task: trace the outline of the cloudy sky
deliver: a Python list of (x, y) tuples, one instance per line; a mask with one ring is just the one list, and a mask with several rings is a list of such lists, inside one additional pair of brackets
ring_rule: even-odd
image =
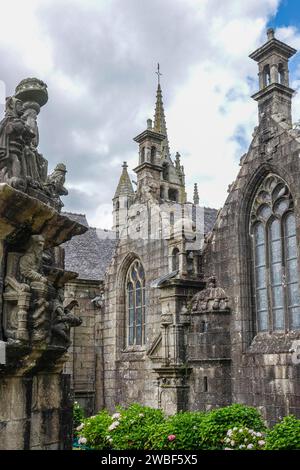
[[(49, 100), (39, 116), (40, 138), (40, 150), (49, 162), (49, 171), (61, 160), (68, 165), (67, 184), (69, 196), (64, 198), (65, 210), (86, 213), (91, 225), (104, 228), (111, 228), (111, 201), (120, 174), (122, 161), (127, 160), (130, 170), (137, 164), (137, 146), (132, 139), (145, 128), (147, 118), (153, 117), (156, 91), (156, 63), (160, 62), (163, 75), (161, 79), (171, 151), (181, 153), (186, 175), (188, 193), (191, 199), (193, 183), (198, 182), (201, 205), (219, 208), (224, 203), (228, 186), (236, 177), (240, 157), (245, 153), (257, 120), (256, 104), (250, 97), (257, 89), (257, 66), (247, 56), (266, 40), (266, 28), (271, 25), (277, 29), (275, 36), (300, 50), (300, 17), (298, 0), (68, 0), (1, 0), (0, 52), (1, 56), (0, 80), (1, 110), (3, 114), (3, 95), (12, 95), (17, 82), (29, 76), (37, 76), (48, 84)], [(292, 87), (300, 90), (300, 60), (297, 55), (291, 62)], [(300, 94), (294, 98), (294, 120), (300, 119)]]

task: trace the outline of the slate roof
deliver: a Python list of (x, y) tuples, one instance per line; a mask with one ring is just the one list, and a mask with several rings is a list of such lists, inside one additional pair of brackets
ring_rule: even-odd
[[(106, 230), (90, 227), (84, 214), (78, 214), (67, 212), (63, 214), (89, 228), (87, 232), (81, 235), (73, 237), (71, 240), (63, 244), (65, 251), (65, 269), (79, 273), (78, 279), (87, 280), (103, 280), (106, 269), (114, 254), (117, 242), (114, 231)], [(218, 210), (210, 208), (204, 208), (204, 228), (206, 233), (211, 231), (215, 222)]]
[(216, 209), (204, 207), (204, 233), (206, 234), (212, 230), (217, 216), (218, 210)]
[(68, 270), (78, 272), (78, 279), (87, 280), (103, 280), (104, 278), (105, 271), (114, 253), (117, 241), (115, 238), (114, 231), (97, 229), (89, 226), (85, 215), (66, 212), (63, 213), (71, 219), (81, 223), (89, 228), (86, 233), (74, 237), (69, 241), (63, 244), (65, 251), (65, 269)]

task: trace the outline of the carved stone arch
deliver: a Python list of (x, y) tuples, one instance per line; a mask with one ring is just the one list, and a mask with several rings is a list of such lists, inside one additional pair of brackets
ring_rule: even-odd
[[(133, 262), (137, 259), (144, 267), (144, 262), (137, 253), (133, 252), (129, 252), (123, 259), (119, 267), (117, 272), (116, 287), (117, 304), (116, 313), (116, 336), (117, 352), (117, 356), (120, 355), (121, 351), (125, 349), (127, 343), (126, 340), (126, 292), (125, 287), (126, 277), (129, 269)], [(145, 273), (145, 280), (147, 285), (147, 279)]]
[(242, 196), (238, 205), (237, 216), (237, 222), (239, 227), (238, 234), (239, 260), (239, 270), (243, 292), (239, 292), (243, 328), (242, 335), (243, 351), (245, 352), (250, 345), (256, 333), (253, 291), (252, 285), (254, 281), (253, 276), (251, 248), (251, 243), (249, 231), (249, 227), (252, 205), (256, 194), (260, 186), (269, 174), (273, 174), (277, 176), (285, 182), (293, 196), (296, 189), (290, 175), (285, 169), (280, 166), (274, 165), (270, 163), (264, 163), (254, 171), (247, 183), (242, 192)]

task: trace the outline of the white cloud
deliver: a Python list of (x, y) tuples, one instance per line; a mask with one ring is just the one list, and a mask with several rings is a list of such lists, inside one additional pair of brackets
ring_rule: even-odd
[[(247, 55), (264, 42), (267, 22), (277, 10), (280, 0), (156, 0), (148, 1), (138, 0), (11, 0), (1, 5), (0, 49), (8, 54), (2, 57), (2, 72), (9, 94), (20, 79), (27, 75), (36, 75), (48, 82), (49, 102), (40, 115), (40, 130), (41, 150), (52, 168), (59, 160), (65, 160), (68, 167), (69, 196), (65, 200), (66, 209), (86, 213), (91, 224), (109, 228), (111, 224), (111, 202), (121, 170), (122, 161), (127, 160), (131, 170), (137, 164), (137, 147), (131, 139), (145, 128), (146, 119), (153, 116), (155, 95), (155, 65), (160, 60), (163, 75), (162, 82), (171, 150), (181, 152), (190, 196), (193, 182), (198, 180), (201, 203), (219, 208), (225, 200), (227, 187), (237, 175), (239, 157), (245, 152), (257, 119), (257, 105), (249, 98), (257, 88), (257, 66)], [(300, 49), (300, 33), (295, 27), (280, 28), (276, 33), (279, 38)], [(293, 72), (291, 85), (300, 89), (300, 67)], [(299, 119), (300, 99), (297, 94), (294, 105), (295, 118)]]

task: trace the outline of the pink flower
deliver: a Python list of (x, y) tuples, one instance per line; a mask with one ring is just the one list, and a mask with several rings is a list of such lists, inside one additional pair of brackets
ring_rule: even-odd
[(172, 434), (168, 436), (168, 439), (170, 442), (175, 440), (176, 439), (176, 435), (172, 435)]

